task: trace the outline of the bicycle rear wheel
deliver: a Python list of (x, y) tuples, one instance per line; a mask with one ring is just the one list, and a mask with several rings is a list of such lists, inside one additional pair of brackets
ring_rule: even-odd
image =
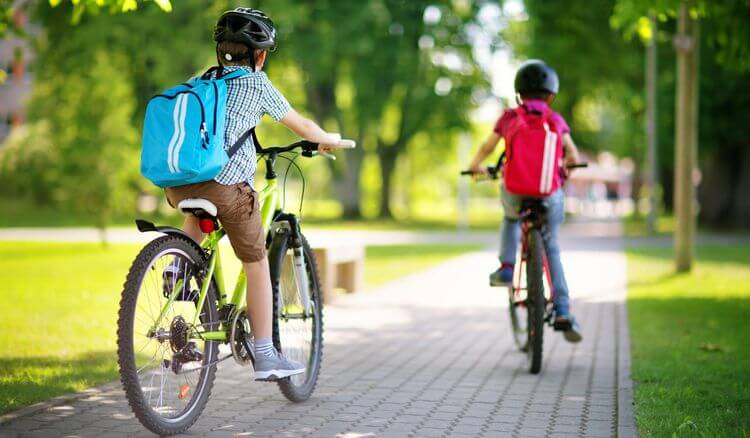
[(278, 386), (285, 397), (294, 402), (300, 402), (308, 399), (316, 386), (321, 366), (323, 322), (319, 275), (314, 255), (306, 239), (300, 234), (308, 283), (309, 312), (305, 312), (305, 306), (295, 276), (293, 258), (293, 250), (290, 246), (290, 237), (286, 234), (276, 234), (270, 253), (274, 309), (273, 328), (274, 345), (288, 358), (305, 364), (306, 369), (304, 373), (278, 380)]
[(546, 303), (544, 292), (543, 242), (539, 229), (530, 229), (528, 237), (528, 251), (526, 264), (527, 274), (527, 298), (526, 302), (527, 312), (527, 332), (528, 346), (527, 351), (529, 368), (529, 372), (535, 374), (539, 373), (542, 364), (544, 325), (544, 314)]
[[(121, 297), (118, 324), (118, 359), (121, 381), (129, 403), (135, 415), (146, 428), (159, 435), (171, 435), (184, 432), (196, 421), (207, 403), (214, 382), (218, 343), (198, 339), (193, 335), (196, 330), (214, 330), (218, 328), (217, 297), (213, 281), (201, 309), (196, 309), (198, 292), (204, 280), (200, 276), (198, 267), (205, 263), (204, 255), (194, 242), (182, 236), (164, 236), (149, 243), (137, 256), (130, 269)], [(177, 294), (178, 298), (168, 305), (168, 298), (179, 282), (186, 285)], [(200, 328), (191, 324), (197, 311)], [(178, 275), (165, 276), (165, 271), (179, 272)]]

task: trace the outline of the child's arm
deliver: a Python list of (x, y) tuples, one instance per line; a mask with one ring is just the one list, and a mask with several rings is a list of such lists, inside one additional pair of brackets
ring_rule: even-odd
[(325, 152), (329, 150), (328, 146), (334, 146), (339, 142), (341, 138), (339, 134), (328, 133), (321, 128), (313, 121), (301, 115), (293, 109), (290, 109), (284, 117), (279, 121), (300, 137), (311, 142), (318, 143), (321, 145), (321, 151)]
[[(565, 164), (566, 166), (578, 163), (580, 158), (578, 150), (570, 134), (566, 132), (563, 136), (563, 144), (565, 155)], [(565, 170), (569, 171), (568, 169)]]
[(494, 151), (501, 137), (496, 133), (492, 132), (486, 139), (482, 144), (471, 163), (469, 169), (475, 173), (486, 173), (486, 169), (481, 167), (482, 162)]

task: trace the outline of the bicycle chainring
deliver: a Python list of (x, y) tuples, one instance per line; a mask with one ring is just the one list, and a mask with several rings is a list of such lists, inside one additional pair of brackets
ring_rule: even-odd
[(234, 310), (231, 320), (229, 342), (233, 358), (240, 366), (246, 366), (254, 363), (253, 348), (253, 338), (250, 326), (250, 322), (246, 315), (245, 308)]

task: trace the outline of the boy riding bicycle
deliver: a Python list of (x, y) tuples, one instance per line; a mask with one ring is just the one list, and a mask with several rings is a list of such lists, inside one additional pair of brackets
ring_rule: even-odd
[[(236, 256), (242, 261), (247, 279), (247, 297), (248, 315), (254, 336), (255, 362), (255, 380), (266, 380), (272, 377), (281, 378), (305, 372), (304, 365), (286, 358), (275, 349), (272, 342), (272, 291), (265, 245), (266, 237), (261, 223), (258, 198), (253, 185), (256, 168), (256, 146), (246, 134), (242, 143), (219, 174), (211, 181), (165, 188), (166, 196), (172, 207), (187, 198), (204, 198), (217, 206), (217, 216), (226, 231)], [(319, 151), (325, 153), (341, 139), (339, 135), (326, 132), (315, 123), (297, 113), (279, 91), (275, 88), (262, 70), (268, 53), (276, 49), (276, 31), (273, 22), (262, 11), (248, 8), (236, 8), (221, 15), (215, 28), (214, 37), (219, 68), (211, 73), (212, 77), (244, 69), (246, 74), (227, 82), (227, 91), (224, 148), (226, 152), (267, 114), (306, 140), (320, 144)], [(185, 218), (183, 230), (199, 243), (204, 237), (197, 217), (190, 215)], [(170, 265), (164, 272), (165, 280), (170, 276), (181, 277), (180, 266)]]
[[(570, 128), (561, 115), (550, 110), (550, 106), (559, 90), (559, 82), (556, 72), (542, 61), (530, 60), (521, 65), (515, 77), (514, 85), (519, 106), (505, 111), (498, 120), (492, 133), (483, 143), (471, 163), (470, 170), (475, 174), (486, 174), (488, 169), (481, 167), (482, 161), (494, 151), (500, 139), (504, 139), (506, 160), (502, 193), (504, 216), (501, 228), (500, 267), (490, 275), (490, 286), (505, 286), (512, 282), (520, 234), (519, 211), (523, 198), (543, 198), (548, 208), (547, 225), (548, 232), (543, 235), (554, 296), (555, 324), (567, 328), (564, 332), (565, 339), (571, 342), (582, 341), (581, 329), (570, 311), (568, 287), (564, 275), (557, 238), (558, 227), (564, 221), (564, 195), (562, 184), (563, 173), (567, 174), (565, 166), (577, 163), (579, 154), (570, 134)], [(543, 155), (538, 157), (525, 153), (532, 148), (523, 148), (533, 141), (543, 142)], [(543, 137), (534, 134), (532, 126), (541, 121), (544, 127)], [(558, 159), (564, 154), (564, 160)]]

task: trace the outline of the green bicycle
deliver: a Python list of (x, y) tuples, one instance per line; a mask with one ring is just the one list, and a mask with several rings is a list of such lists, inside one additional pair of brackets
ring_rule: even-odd
[[(121, 379), (128, 401), (135, 415), (146, 428), (159, 435), (171, 435), (186, 431), (198, 418), (207, 404), (213, 385), (218, 363), (231, 357), (242, 366), (253, 364), (253, 339), (245, 309), (246, 276), (241, 269), (230, 299), (224, 283), (219, 244), (225, 233), (216, 217), (216, 207), (205, 199), (186, 199), (177, 206), (183, 213), (197, 216), (207, 237), (199, 244), (177, 228), (158, 226), (143, 220), (136, 220), (140, 232), (156, 231), (165, 234), (145, 245), (133, 262), (122, 291), (118, 323), (118, 360)], [(302, 141), (284, 147), (256, 148), (265, 161), (267, 185), (259, 193), (263, 226), (268, 231), (267, 242), (273, 298), (273, 341), (276, 348), (289, 358), (307, 365), (305, 373), (277, 380), (278, 386), (285, 397), (294, 402), (302, 402), (310, 397), (316, 385), (321, 366), (323, 321), (321, 296), (316, 261), (296, 216), (279, 210), (278, 178), (275, 169), (277, 157), (287, 158), (294, 165), (294, 160), (281, 154), (301, 149), (301, 156), (311, 157), (317, 154), (318, 144)], [(341, 148), (354, 148), (354, 141), (343, 140), (337, 145)], [(166, 276), (166, 269), (177, 266), (180, 276)]]

